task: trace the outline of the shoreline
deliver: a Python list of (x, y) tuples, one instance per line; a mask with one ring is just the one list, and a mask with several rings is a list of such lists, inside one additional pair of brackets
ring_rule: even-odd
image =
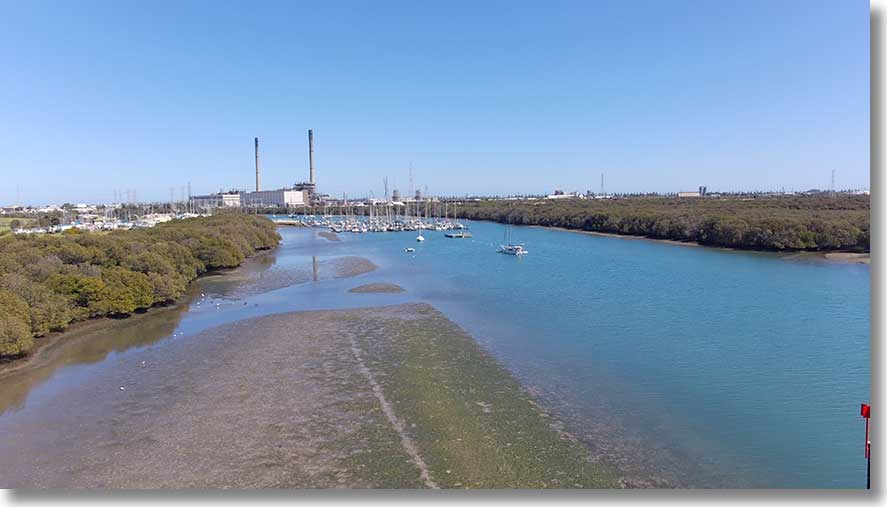
[(188, 304), (194, 297), (193, 291), (198, 281), (213, 276), (224, 276), (242, 268), (249, 261), (272, 253), (277, 249), (275, 248), (258, 251), (245, 259), (239, 266), (232, 268), (216, 269), (204, 272), (188, 284), (185, 294), (177, 300), (163, 304), (156, 304), (125, 316), (116, 317), (106, 316), (95, 317), (70, 323), (64, 330), (51, 332), (41, 337), (34, 337), (34, 346), (26, 355), (5, 361), (0, 361), (0, 379), (9, 374), (30, 366), (66, 338), (74, 334), (91, 330), (94, 331), (123, 321), (128, 322), (165, 312), (181, 308), (183, 304)]
[[(711, 249), (735, 252), (777, 255), (786, 260), (795, 260), (807, 258), (835, 263), (870, 264), (870, 252), (830, 251), (777, 251), (744, 249), (721, 246), (710, 246), (701, 244), (697, 242), (655, 238), (647, 236), (643, 236), (573, 229), (555, 226), (529, 225), (521, 225), (520, 227), (538, 228), (566, 232), (630, 240), (641, 240), (686, 247)], [(489, 221), (495, 223), (502, 222)]]
[(117, 318), (107, 317), (98, 317), (72, 323), (64, 330), (52, 332), (42, 337), (36, 338), (34, 347), (29, 351), (27, 355), (4, 362), (0, 362), (0, 380), (10, 374), (29, 367), (39, 367), (45, 356), (53, 351), (57, 345), (61, 344), (65, 339), (81, 333), (100, 331), (119, 322), (132, 322), (162, 313), (178, 309), (189, 296), (185, 296), (180, 300), (167, 305), (155, 305), (141, 312), (137, 312), (126, 317)]

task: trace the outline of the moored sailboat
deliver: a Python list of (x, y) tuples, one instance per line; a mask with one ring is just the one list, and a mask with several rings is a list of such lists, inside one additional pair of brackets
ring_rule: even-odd
[(509, 255), (520, 256), (527, 254), (528, 252), (522, 243), (515, 243), (511, 242), (511, 226), (507, 225), (505, 229), (505, 243), (500, 245), (498, 252)]

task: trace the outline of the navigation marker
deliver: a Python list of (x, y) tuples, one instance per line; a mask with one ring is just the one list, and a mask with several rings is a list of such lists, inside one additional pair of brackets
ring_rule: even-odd
[(865, 438), (865, 457), (867, 460), (867, 484), (866, 489), (870, 489), (870, 448), (869, 431), (870, 409), (870, 405), (862, 403), (861, 406), (861, 411), (860, 413), (861, 417), (865, 418), (866, 425)]

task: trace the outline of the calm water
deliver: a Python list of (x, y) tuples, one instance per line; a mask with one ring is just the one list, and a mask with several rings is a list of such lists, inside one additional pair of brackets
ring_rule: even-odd
[[(513, 239), (524, 242), (530, 254), (521, 259), (494, 253), (505, 229), (499, 224), (471, 223), (472, 239), (446, 239), (441, 232), (426, 232), (424, 245), (414, 242), (415, 233), (341, 234), (339, 243), (316, 237), (316, 230), (281, 228), (285, 240), (276, 252), (250, 265), (268, 281), (279, 280), (284, 272), (296, 284), (274, 290), (275, 284), (245, 283), (242, 279), (208, 278), (199, 283), (188, 306), (87, 334), (49, 355), (45, 366), (0, 378), (0, 435), (15, 435), (16, 445), (0, 442), (0, 456), (13, 449), (19, 454), (52, 452), (51, 440), (39, 435), (42, 421), (53, 419), (56, 429), (83, 423), (76, 414), (53, 411), (57, 401), (77, 396), (78, 383), (103, 378), (115, 390), (119, 364), (150, 351), (156, 359), (167, 345), (208, 327), (262, 314), (305, 309), (339, 308), (422, 301), (433, 304), (469, 332), (564, 421), (567, 430), (641, 482), (663, 480), (678, 486), (785, 487), (864, 487), (863, 426), (857, 407), (870, 396), (870, 270), (864, 265), (787, 260), (768, 254), (740, 253), (532, 228), (513, 228)], [(354, 278), (339, 278), (326, 262), (341, 256), (363, 256), (375, 262), (380, 269)], [(402, 294), (352, 294), (346, 289), (375, 281), (397, 283), (407, 290)], [(402, 252), (407, 245), (417, 248), (413, 254)]]

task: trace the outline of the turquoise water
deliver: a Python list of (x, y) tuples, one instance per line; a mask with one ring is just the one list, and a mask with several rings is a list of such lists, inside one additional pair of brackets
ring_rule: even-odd
[[(512, 239), (524, 242), (530, 253), (522, 259), (495, 253), (506, 229), (497, 223), (470, 223), (473, 239), (446, 239), (441, 232), (426, 231), (424, 244), (414, 242), (416, 232), (341, 234), (338, 243), (318, 237), (316, 229), (280, 228), (284, 241), (272, 255), (261, 258), (251, 267), (273, 282), (288, 274), (287, 284), (245, 287), (243, 280), (208, 278), (198, 282), (191, 301), (176, 311), (147, 315), (65, 343), (46, 365), (0, 379), (0, 435), (16, 435), (16, 439), (0, 439), (0, 468), (32, 466), (33, 460), (73, 467), (80, 459), (68, 446), (73, 441), (103, 442), (104, 421), (137, 416), (111, 404), (112, 394), (144, 356), (155, 362), (179, 349), (170, 346), (206, 328), (259, 315), (294, 310), (359, 307), (421, 300), (432, 304), (470, 333), (603, 461), (618, 465), (634, 484), (715, 487), (864, 488), (863, 425), (858, 413), (859, 403), (870, 398), (870, 269), (865, 265), (789, 260), (770, 254), (743, 253), (533, 228), (512, 228)], [(339, 278), (327, 262), (343, 256), (364, 256), (380, 268), (353, 278)], [(346, 289), (370, 282), (392, 282), (407, 289), (403, 294), (354, 294)], [(81, 385), (106, 386), (109, 392), (94, 393)]]
[[(445, 239), (441, 232), (425, 232), (426, 243), (416, 244), (413, 233), (341, 234), (342, 242), (308, 243), (326, 254), (366, 256), (382, 268), (361, 278), (399, 283), (408, 290), (402, 299), (432, 302), (469, 332), (528, 385), (539, 391), (568, 423), (568, 429), (626, 467), (654, 473), (679, 485), (749, 487), (864, 487), (863, 426), (857, 407), (870, 396), (870, 271), (867, 265), (790, 260), (770, 254), (736, 252), (533, 228), (512, 228), (513, 239), (524, 242), (530, 253), (521, 259), (494, 253), (505, 232), (500, 224), (471, 223), (472, 239)], [(321, 307), (351, 305), (361, 297), (332, 296), (313, 300)], [(405, 245), (417, 248), (415, 255), (402, 252)], [(380, 296), (365, 296), (376, 304)]]

